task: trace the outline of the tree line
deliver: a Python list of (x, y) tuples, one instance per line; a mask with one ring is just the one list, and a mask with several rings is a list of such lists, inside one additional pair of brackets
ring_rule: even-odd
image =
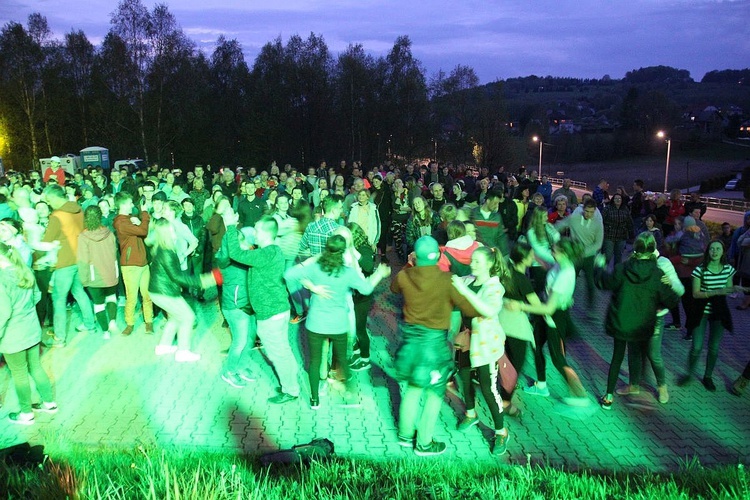
[(122, 0), (111, 16), (111, 27), (100, 46), (95, 48), (82, 30), (72, 30), (61, 40), (54, 40), (46, 18), (38, 12), (29, 16), (26, 25), (9, 21), (0, 32), (0, 133), (10, 146), (4, 151), (6, 163), (26, 169), (38, 158), (62, 152), (74, 152), (92, 144), (108, 147), (113, 158), (141, 157), (148, 162), (171, 163), (266, 164), (272, 160), (311, 165), (323, 159), (381, 161), (387, 156), (412, 158), (429, 154), (435, 133), (428, 96), (445, 95), (479, 83), (473, 69), (461, 66), (428, 82), (422, 65), (413, 55), (409, 36), (399, 36), (386, 56), (375, 58), (355, 43), (334, 58), (321, 35), (293, 36), (284, 43), (280, 37), (266, 44), (250, 67), (237, 40), (219, 36), (212, 54), (205, 54), (187, 37), (166, 5), (159, 4), (149, 10), (138, 0)]
[[(298, 166), (316, 165), (319, 161), (360, 160), (371, 166), (387, 159), (396, 161), (438, 157), (442, 160), (511, 167), (533, 161), (536, 149), (528, 144), (528, 134), (546, 135), (546, 105), (540, 102), (509, 105), (507, 97), (523, 89), (568, 89), (582, 86), (611, 87), (612, 79), (588, 80), (529, 77), (495, 82), (481, 86), (472, 67), (458, 65), (448, 73), (440, 71), (430, 77), (413, 53), (409, 36), (399, 36), (385, 56), (373, 57), (361, 44), (352, 44), (339, 55), (332, 55), (322, 35), (293, 36), (284, 42), (280, 37), (265, 44), (251, 65), (246, 61), (239, 41), (220, 36), (211, 54), (198, 50), (165, 4), (157, 4), (150, 10), (139, 0), (121, 0), (110, 19), (110, 31), (96, 48), (81, 30), (72, 30), (60, 40), (54, 39), (46, 18), (38, 12), (29, 16), (25, 25), (12, 20), (0, 30), (0, 152), (8, 168), (30, 169), (38, 158), (98, 145), (109, 148), (112, 159), (141, 158), (150, 163), (189, 165), (199, 164), (266, 165), (273, 160)], [(614, 97), (599, 93), (610, 114), (621, 116), (627, 130), (646, 130), (655, 116), (652, 107), (656, 101), (664, 110), (663, 119), (676, 120), (675, 105), (644, 94)], [(633, 70), (625, 80), (685, 78), (684, 70), (661, 67)], [(623, 155), (648, 147), (642, 138), (632, 146), (630, 139), (621, 149)], [(588, 158), (594, 148), (570, 148), (572, 160)], [(607, 146), (600, 148), (606, 155), (616, 151)]]

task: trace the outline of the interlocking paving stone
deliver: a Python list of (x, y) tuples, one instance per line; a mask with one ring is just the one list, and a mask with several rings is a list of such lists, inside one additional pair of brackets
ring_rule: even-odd
[[(55, 386), (60, 410), (56, 415), (38, 415), (35, 426), (0, 425), (0, 449), (24, 441), (45, 444), (50, 452), (76, 446), (131, 448), (143, 444), (240, 453), (263, 453), (324, 437), (332, 439), (339, 454), (358, 458), (421, 460), (396, 443), (400, 386), (393, 376), (392, 357), (398, 345), (397, 325), (401, 299), (379, 285), (368, 325), (372, 335), (372, 369), (354, 374), (361, 407), (341, 408), (341, 393), (333, 386), (321, 398), (321, 410), (310, 410), (307, 372), (299, 372), (303, 392), (298, 401), (278, 406), (266, 403), (279, 384), (259, 350), (251, 354), (258, 380), (238, 390), (219, 379), (230, 338), (215, 303), (195, 304), (200, 319), (193, 348), (203, 356), (199, 363), (178, 364), (169, 357), (154, 356), (158, 335), (145, 335), (140, 322), (130, 337), (115, 335), (108, 342), (96, 334), (71, 333), (67, 348), (44, 351), (42, 361)], [(603, 393), (613, 344), (602, 328), (609, 296), (600, 292), (595, 312), (598, 320), (588, 320), (584, 309), (577, 304), (572, 312), (581, 337), (568, 342), (568, 358), (592, 396), (592, 407), (577, 410), (560, 404), (566, 392), (564, 381), (548, 362), (549, 398), (534, 397), (517, 390), (514, 403), (524, 411), (521, 420), (506, 416), (506, 425), (512, 435), (508, 455), (498, 458), (490, 454), (491, 420), (481, 395), (476, 402), (482, 425), (463, 434), (454, 429), (464, 411), (460, 394), (447, 394), (434, 436), (448, 443), (448, 452), (437, 460), (469, 460), (515, 464), (540, 463), (559, 467), (627, 470), (664, 470), (677, 468), (696, 453), (706, 465), (748, 463), (750, 459), (750, 394), (738, 399), (725, 391), (750, 358), (750, 311), (734, 311), (740, 299), (729, 299), (736, 332), (724, 337), (714, 379), (718, 387), (717, 393), (708, 393), (697, 378), (686, 387), (675, 387), (674, 380), (683, 374), (690, 342), (682, 340), (683, 332), (665, 332), (663, 350), (671, 398), (667, 405), (656, 403), (654, 375), (647, 369), (640, 396), (616, 397), (611, 412), (601, 411), (595, 399)], [(0, 372), (0, 390), (6, 394), (0, 419), (18, 407), (7, 369)], [(303, 324), (290, 326), (289, 335), (296, 358), (306, 363), (306, 336)], [(533, 359), (529, 351), (519, 380), (524, 384), (534, 377)], [(627, 363), (622, 364), (619, 385), (627, 383)], [(584, 292), (579, 281), (576, 298), (583, 299)], [(70, 324), (77, 325), (78, 315), (74, 310)], [(645, 403), (646, 409), (633, 407), (632, 403)]]

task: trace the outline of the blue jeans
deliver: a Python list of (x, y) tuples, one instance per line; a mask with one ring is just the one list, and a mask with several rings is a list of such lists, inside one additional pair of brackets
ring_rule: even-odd
[[(306, 290), (297, 282), (292, 282), (287, 284), (287, 288), (290, 298), (290, 302), (294, 313), (299, 316), (304, 314), (306, 302), (305, 297)], [(295, 265), (295, 259), (285, 260), (285, 270), (287, 270)]]
[(84, 326), (89, 330), (95, 330), (97, 327), (92, 303), (85, 291), (79, 278), (77, 264), (56, 270), (53, 275), (54, 284), (52, 292), (53, 308), (53, 323), (54, 333), (57, 338), (64, 341), (67, 336), (67, 312), (66, 305), (68, 293), (71, 293), (79, 306)]
[(621, 263), (623, 253), (625, 248), (626, 242), (625, 240), (611, 240), (605, 239), (603, 243), (603, 248), (607, 263), (609, 263), (614, 257), (614, 265)]
[(289, 327), (290, 311), (285, 311), (266, 319), (257, 321), (257, 331), (265, 350), (265, 354), (275, 369), (283, 392), (293, 396), (300, 396), (300, 387), (298, 377), (299, 365), (292, 351), (289, 336)]
[(5, 358), (13, 380), (18, 398), (21, 413), (32, 413), (32, 403), (31, 388), (29, 382), (29, 375), (33, 379), (37, 390), (39, 393), (43, 402), (54, 402), (53, 393), (50, 380), (40, 363), (39, 344), (35, 345), (22, 351), (15, 353), (4, 353)]
[(242, 309), (222, 309), (223, 314), (228, 324), (232, 336), (232, 340), (225, 363), (225, 370), (228, 372), (236, 373), (240, 370), (245, 369), (249, 366), (250, 353), (255, 343), (257, 332), (257, 327), (256, 316), (247, 314)]

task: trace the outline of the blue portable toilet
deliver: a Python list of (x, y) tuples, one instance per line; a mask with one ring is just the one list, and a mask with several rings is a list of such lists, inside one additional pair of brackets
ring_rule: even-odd
[(81, 163), (80, 168), (89, 168), (99, 166), (108, 171), (110, 167), (109, 151), (105, 148), (96, 146), (88, 147), (80, 151)]

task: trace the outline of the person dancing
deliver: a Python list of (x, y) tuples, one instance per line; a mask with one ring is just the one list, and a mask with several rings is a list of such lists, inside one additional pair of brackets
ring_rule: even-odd
[(447, 336), (452, 311), (455, 304), (468, 317), (478, 316), (477, 312), (452, 284), (450, 274), (441, 271), (437, 264), (440, 254), (438, 242), (430, 236), (423, 236), (415, 242), (416, 266), (402, 269), (391, 282), (391, 292), (404, 295), (403, 320), (399, 326), (401, 340), (394, 362), (397, 378), (407, 384), (400, 406), (397, 438), (400, 446), (413, 448), (416, 455), (425, 456), (443, 454), (447, 448), (446, 443), (433, 440), (434, 429), (446, 389), (446, 385), (454, 373), (453, 351), (448, 345)]
[(568, 364), (565, 352), (565, 341), (574, 329), (570, 316), (570, 310), (573, 305), (573, 295), (575, 288), (575, 263), (583, 253), (582, 245), (566, 237), (554, 245), (552, 251), (556, 264), (547, 274), (546, 283), (547, 301), (536, 306), (522, 302), (515, 302), (514, 308), (527, 313), (543, 315), (543, 324), (535, 333), (535, 359), (537, 374), (537, 382), (532, 386), (524, 389), (526, 394), (548, 397), (550, 393), (546, 383), (546, 360), (543, 353), (543, 346), (548, 342), (552, 362), (567, 383), (571, 396), (562, 398), (566, 404), (577, 406), (588, 406), (590, 402), (577, 374)]
[(648, 233), (643, 233), (634, 241), (634, 253), (624, 264), (617, 264), (611, 274), (606, 271), (607, 258), (600, 255), (595, 261), (597, 285), (601, 288), (613, 292), (606, 318), (606, 333), (614, 338), (614, 348), (608, 376), (606, 393), (600, 400), (601, 407), (606, 410), (611, 410), (615, 387), (627, 347), (629, 355), (631, 386), (640, 386), (642, 358), (648, 351), (649, 342), (654, 333), (659, 309), (677, 306), (679, 297), (669, 285), (669, 280), (659, 268), (655, 256), (656, 244), (654, 238)]
[(79, 276), (83, 285), (87, 290), (92, 299), (95, 316), (105, 339), (109, 339), (111, 335), (117, 333), (116, 317), (117, 313), (117, 301), (116, 290), (119, 279), (119, 267), (117, 261), (117, 245), (115, 237), (112, 232), (101, 223), (102, 217), (101, 209), (95, 204), (85, 209), (84, 214), (84, 230), (79, 234), (77, 254), (79, 271)]
[(305, 282), (312, 292), (309, 313), (306, 323), (310, 355), (310, 366), (308, 371), (311, 395), (310, 408), (317, 410), (320, 406), (319, 391), (322, 356), (322, 343), (328, 339), (332, 344), (333, 356), (340, 371), (339, 375), (347, 386), (347, 404), (352, 404), (352, 382), (349, 364), (347, 360), (347, 345), (350, 328), (350, 289), (366, 295), (372, 293), (375, 286), (384, 278), (391, 275), (388, 266), (381, 264), (367, 280), (356, 270), (345, 265), (343, 257), (348, 244), (343, 236), (336, 234), (328, 238), (324, 249), (319, 258), (312, 258), (287, 270), (284, 275), (287, 282), (298, 283)]
[[(150, 264), (150, 278), (148, 290), (153, 303), (167, 312), (168, 318), (159, 343), (154, 349), (157, 356), (175, 353), (175, 362), (195, 362), (200, 359), (200, 355), (191, 351), (191, 341), (195, 314), (183, 297), (181, 288), (209, 288), (217, 284), (213, 273), (206, 273), (199, 277), (190, 275), (182, 271), (175, 245), (177, 238), (174, 227), (168, 219), (159, 219), (151, 223), (154, 228), (152, 254), (152, 260)], [(172, 345), (176, 334), (178, 346)]]
[(481, 316), (472, 319), (469, 351), (459, 353), (459, 377), (461, 381), (466, 409), (464, 418), (458, 425), (458, 430), (465, 431), (479, 422), (475, 407), (476, 391), (471, 379), (471, 370), (476, 370), (480, 388), (493, 419), (495, 434), (492, 444), (492, 454), (499, 455), (506, 453), (509, 434), (504, 424), (502, 399), (497, 389), (498, 369), (498, 359), (504, 354), (505, 333), (498, 319), (502, 306), (505, 289), (502, 282), (508, 280), (509, 274), (500, 251), (494, 248), (480, 247), (473, 252), (471, 259), (471, 277), (463, 278), (452, 276), (452, 282), (455, 287), (469, 302)]

